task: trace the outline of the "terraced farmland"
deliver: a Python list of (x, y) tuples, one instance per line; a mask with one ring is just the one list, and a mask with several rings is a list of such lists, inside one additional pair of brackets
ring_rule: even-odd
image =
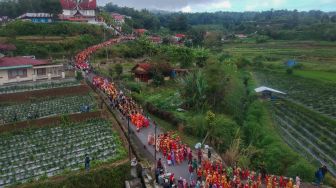
[(75, 96), (67, 96), (58, 98), (44, 99), (31, 102), (22, 103), (5, 105), (0, 106), (0, 120), (4, 123), (9, 123), (19, 121), (23, 121), (31, 119), (35, 119), (54, 115), (65, 114), (70, 114), (80, 112), (82, 107), (85, 105), (89, 105), (91, 110), (96, 108), (96, 103), (92, 96), (88, 95), (77, 95)]
[(0, 134), (0, 187), (19, 182), (25, 182), (43, 176), (51, 176), (62, 173), (66, 170), (77, 170), (84, 167), (84, 162), (85, 154), (89, 155), (93, 162), (105, 161), (117, 159), (125, 156), (125, 151), (118, 136), (113, 131), (109, 121), (101, 119), (93, 119), (85, 122), (39, 129), (26, 129), (17, 133), (6, 133)]
[(71, 80), (60, 80), (58, 81), (54, 80), (50, 82), (33, 83), (29, 83), (23, 84), (22, 83), (13, 85), (3, 86), (0, 87), (0, 94), (10, 93), (14, 93), (21, 92), (38, 90), (55, 88), (68, 87), (80, 85), (80, 82), (77, 81), (73, 79), (69, 79)]
[(310, 161), (314, 161), (318, 165), (321, 163), (327, 165), (331, 173), (335, 176), (336, 174), (336, 122), (331, 120), (326, 119), (304, 109), (294, 104), (289, 102), (284, 101), (280, 103), (273, 103), (272, 106), (273, 115), (281, 134), (286, 142), (294, 149), (300, 153)]
[(271, 72), (263, 71), (265, 72), (256, 72), (256, 77), (260, 84), (277, 89), (283, 91), (287, 93), (286, 97), (296, 101), (314, 110), (329, 116), (336, 119), (336, 84), (328, 83), (322, 83), (318, 81), (287, 75), (279, 73)]

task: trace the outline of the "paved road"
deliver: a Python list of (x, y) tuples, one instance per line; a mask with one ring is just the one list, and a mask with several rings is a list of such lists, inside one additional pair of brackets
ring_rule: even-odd
[[(152, 156), (154, 159), (155, 151), (154, 146), (149, 146), (147, 143), (148, 136), (150, 133), (154, 134), (155, 132), (155, 128), (154, 124), (150, 119), (150, 126), (147, 128), (142, 128), (139, 133), (136, 130), (136, 126), (134, 125), (130, 122), (130, 128), (133, 133), (135, 133), (131, 136), (136, 136), (141, 143), (142, 146), (146, 146), (146, 148)], [(189, 176), (187, 160), (182, 163), (178, 165), (172, 166), (168, 166), (166, 161), (163, 156), (161, 152), (157, 152), (156, 155), (157, 161), (160, 157), (162, 160), (163, 165), (165, 166), (166, 172), (169, 172), (174, 173), (176, 179), (180, 179), (178, 178), (181, 177), (184, 179), (189, 180)], [(127, 119), (122, 116), (116, 109), (114, 112), (117, 117), (122, 125), (127, 129), (128, 124)], [(90, 73), (87, 75), (87, 79), (92, 83), (93, 78), (95, 75), (94, 73)], [(164, 133), (164, 132), (160, 127), (158, 124), (157, 127), (156, 134)]]

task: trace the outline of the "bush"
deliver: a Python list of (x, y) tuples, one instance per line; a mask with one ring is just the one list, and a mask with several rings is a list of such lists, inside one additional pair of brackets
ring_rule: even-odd
[(286, 72), (288, 75), (292, 75), (293, 73), (293, 69), (292, 68), (288, 68), (287, 67)]
[(120, 64), (116, 64), (115, 67), (115, 71), (118, 77), (118, 78), (122, 75), (123, 71), (123, 66)]
[(261, 36), (257, 36), (256, 39), (256, 43), (264, 43), (268, 41), (269, 39), (269, 37), (268, 36), (260, 35)]
[(104, 168), (89, 172), (90, 173), (84, 173), (72, 175), (71, 174), (66, 176), (65, 179), (61, 179), (57, 181), (50, 181), (38, 182), (26, 185), (25, 187), (30, 188), (60, 188), (64, 187), (71, 188), (82, 188), (103, 187), (120, 188), (125, 187), (125, 181), (130, 179), (130, 165), (127, 163), (116, 167), (110, 168)]
[(173, 113), (162, 110), (158, 108), (151, 104), (152, 103), (147, 102), (145, 106), (149, 113), (150, 113), (170, 123), (176, 126), (181, 123), (182, 123), (182, 121), (176, 117), (175, 117)]
[(131, 82), (126, 82), (125, 84), (127, 88), (134, 92), (139, 93), (141, 92), (142, 88), (142, 87), (139, 83)]
[(82, 72), (77, 71), (76, 74), (76, 80), (80, 81), (84, 79), (83, 78)]
[(251, 65), (251, 61), (248, 59), (244, 57), (243, 58), (239, 58), (236, 62), (237, 66), (239, 69), (242, 68), (246, 67), (247, 66)]

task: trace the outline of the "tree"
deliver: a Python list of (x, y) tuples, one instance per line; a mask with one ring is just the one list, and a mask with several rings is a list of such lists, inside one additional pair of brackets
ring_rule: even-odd
[(206, 105), (206, 98), (207, 100), (206, 92), (208, 85), (204, 74), (200, 71), (196, 71), (196, 72), (189, 73), (185, 78), (181, 79), (180, 78), (180, 83), (182, 86), (180, 90), (180, 94), (182, 98), (184, 101), (184, 105), (188, 108), (200, 111), (203, 111)]
[(111, 67), (108, 68), (108, 73), (109, 77), (113, 78), (114, 73), (114, 69)]
[(205, 137), (202, 142), (202, 146), (205, 143), (208, 137), (212, 132), (213, 128), (214, 130), (215, 122), (215, 117), (216, 117), (214, 113), (213, 112), (209, 110), (208, 112), (207, 110), (206, 119), (207, 129), (207, 133)]
[(205, 29), (201, 28), (202, 29), (197, 29), (193, 28), (188, 31), (188, 35), (192, 41), (193, 45), (194, 45), (198, 46), (196, 45), (202, 46), (204, 41)]
[(181, 48), (176, 48), (170, 49), (173, 51), (171, 55), (173, 56), (173, 61), (180, 63), (180, 67), (183, 68), (188, 68), (192, 66), (193, 64), (194, 56), (193, 52), (190, 48), (186, 47), (179, 47)]
[(188, 28), (189, 27), (187, 22), (187, 18), (184, 14), (180, 14), (180, 15), (173, 16), (173, 17), (169, 23), (169, 29), (173, 31), (186, 31)]
[(197, 66), (202, 68), (203, 67), (205, 66), (206, 62), (209, 57), (209, 51), (203, 48), (198, 48), (200, 49), (195, 49), (194, 52), (195, 61)]
[(115, 71), (118, 77), (119, 79), (121, 75), (122, 75), (123, 71), (123, 66), (122, 65), (118, 63), (118, 64), (115, 65)]

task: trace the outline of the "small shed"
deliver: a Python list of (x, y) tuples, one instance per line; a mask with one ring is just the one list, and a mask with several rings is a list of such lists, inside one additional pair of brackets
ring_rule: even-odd
[(297, 61), (293, 60), (287, 60), (285, 63), (285, 64), (288, 68), (295, 67), (293, 66), (297, 65)]
[(270, 88), (265, 86), (260, 86), (262, 87), (255, 88), (255, 92), (260, 93), (261, 93), (263, 98), (273, 98), (273, 93), (285, 95), (287, 94), (283, 92), (275, 89)]
[(137, 64), (133, 67), (131, 71), (134, 75), (136, 80), (138, 81), (147, 82), (150, 80), (150, 71), (152, 67), (151, 64), (147, 63), (139, 63)]
[(146, 29), (135, 29), (134, 31), (135, 35), (140, 36), (144, 35), (147, 31)]

